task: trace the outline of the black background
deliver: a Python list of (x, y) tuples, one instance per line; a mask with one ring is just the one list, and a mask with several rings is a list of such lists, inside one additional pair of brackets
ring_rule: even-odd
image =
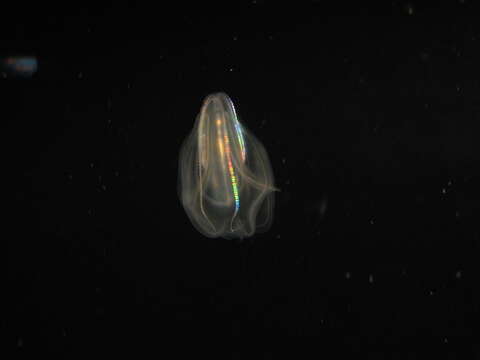
[[(16, 197), (5, 232), (8, 248), (9, 335), (11, 348), (20, 353), (35, 349), (69, 352), (123, 337), (152, 339), (153, 344), (166, 336), (289, 335), (341, 336), (351, 342), (395, 342), (419, 338), (452, 355), (476, 334), (478, 314), (479, 205), (480, 26), (471, 2), (445, 2), (441, 7), (427, 8), (413, 2), (387, 2), (384, 8), (361, 6), (332, 9), (320, 4), (285, 6), (260, 1), (228, 6), (207, 4), (194, 8), (184, 4), (146, 8), (118, 3), (109, 7), (44, 8), (4, 11), (2, 54), (22, 53), (38, 57), (38, 71), (31, 79), (0, 79), (7, 132), (3, 133), (9, 186), (3, 189)], [(205, 238), (192, 227), (177, 197), (177, 164), (180, 145), (191, 129), (204, 96), (222, 90), (231, 96), (242, 121), (266, 146), (280, 191), (277, 195), (274, 224), (270, 231), (240, 242)]]

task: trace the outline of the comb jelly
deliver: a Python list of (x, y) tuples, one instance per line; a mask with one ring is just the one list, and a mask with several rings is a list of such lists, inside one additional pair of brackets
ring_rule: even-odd
[(266, 150), (257, 138), (239, 121), (232, 100), (224, 93), (214, 93), (205, 98), (195, 122), (193, 129), (183, 143), (180, 151), (178, 189), (181, 202), (193, 226), (202, 234), (211, 238), (221, 237), (228, 239), (249, 237), (258, 232), (267, 231), (272, 223), (273, 217), (275, 185), (272, 169)]

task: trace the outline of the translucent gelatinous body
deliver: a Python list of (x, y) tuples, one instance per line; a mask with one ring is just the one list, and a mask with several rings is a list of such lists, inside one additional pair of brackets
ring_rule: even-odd
[(205, 99), (192, 131), (182, 145), (179, 160), (179, 195), (183, 206), (193, 225), (203, 234), (208, 237), (243, 238), (251, 236), (256, 232), (268, 231), (273, 219), (274, 195), (275, 188), (272, 169), (266, 152), (262, 144), (239, 122), (232, 101), (225, 93), (214, 93)]

